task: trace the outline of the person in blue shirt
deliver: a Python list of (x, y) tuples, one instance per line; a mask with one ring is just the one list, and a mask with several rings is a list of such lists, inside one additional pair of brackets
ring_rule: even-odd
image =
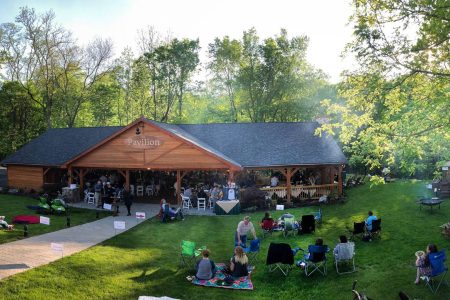
[(377, 220), (377, 217), (372, 213), (374, 212), (370, 211), (368, 213), (368, 217), (365, 222), (366, 226), (366, 229), (369, 231), (373, 230), (372, 229), (372, 222), (375, 220)]

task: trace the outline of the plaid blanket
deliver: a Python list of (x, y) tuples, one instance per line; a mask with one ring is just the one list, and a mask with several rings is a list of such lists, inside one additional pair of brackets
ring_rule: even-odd
[(193, 284), (198, 285), (212, 287), (225, 288), (232, 289), (253, 290), (253, 284), (251, 281), (250, 275), (254, 268), (254, 266), (249, 266), (248, 269), (249, 275), (244, 277), (236, 278), (232, 285), (226, 285), (224, 282), (225, 276), (224, 272), (225, 264), (223, 263), (217, 263), (216, 266), (217, 270), (215, 275), (212, 279), (208, 280), (202, 280), (195, 278), (192, 281)]

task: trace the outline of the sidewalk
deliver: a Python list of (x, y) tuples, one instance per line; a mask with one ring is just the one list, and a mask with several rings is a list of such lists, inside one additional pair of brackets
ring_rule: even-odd
[[(116, 217), (108, 217), (89, 223), (33, 237), (28, 238), (18, 241), (0, 245), (0, 279), (52, 262), (61, 258), (61, 253), (54, 252), (51, 248), (51, 243), (58, 243), (63, 244), (64, 250), (62, 255), (67, 256), (77, 253), (102, 242), (131, 228), (144, 221), (135, 218), (135, 212), (146, 212), (146, 219), (156, 216), (159, 211), (159, 205), (155, 204), (146, 204), (134, 203), (132, 207), (132, 216), (126, 216), (126, 208), (121, 207), (121, 214)], [(114, 230), (114, 221), (126, 221), (126, 230)]]

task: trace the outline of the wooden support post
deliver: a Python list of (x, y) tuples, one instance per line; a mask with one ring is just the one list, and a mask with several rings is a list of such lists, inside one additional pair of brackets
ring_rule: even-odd
[(130, 172), (131, 171), (127, 170), (125, 172), (125, 185), (128, 192), (130, 189)]
[(82, 194), (84, 190), (84, 177), (85, 173), (83, 169), (80, 169), (79, 173), (80, 185), (80, 194)]
[(69, 167), (68, 170), (68, 183), (69, 185), (73, 183), (73, 176), (72, 167)]
[(292, 172), (294, 169), (287, 168), (286, 171), (286, 176), (287, 194), (287, 203), (289, 207), (291, 203), (291, 178)]
[(339, 172), (338, 175), (338, 191), (340, 197), (343, 193), (343, 182), (342, 175), (343, 167), (344, 166), (340, 165), (338, 171)]

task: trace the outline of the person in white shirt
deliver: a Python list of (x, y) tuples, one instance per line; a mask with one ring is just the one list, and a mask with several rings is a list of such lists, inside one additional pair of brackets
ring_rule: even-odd
[(274, 187), (278, 185), (279, 181), (278, 177), (274, 176), (271, 178), (271, 186)]
[(255, 230), (253, 225), (250, 221), (250, 217), (249, 216), (245, 216), (243, 221), (239, 222), (235, 235), (235, 246), (240, 246), (244, 248), (246, 248), (246, 247), (247, 236), (250, 231), (253, 235), (254, 239), (257, 239)]

